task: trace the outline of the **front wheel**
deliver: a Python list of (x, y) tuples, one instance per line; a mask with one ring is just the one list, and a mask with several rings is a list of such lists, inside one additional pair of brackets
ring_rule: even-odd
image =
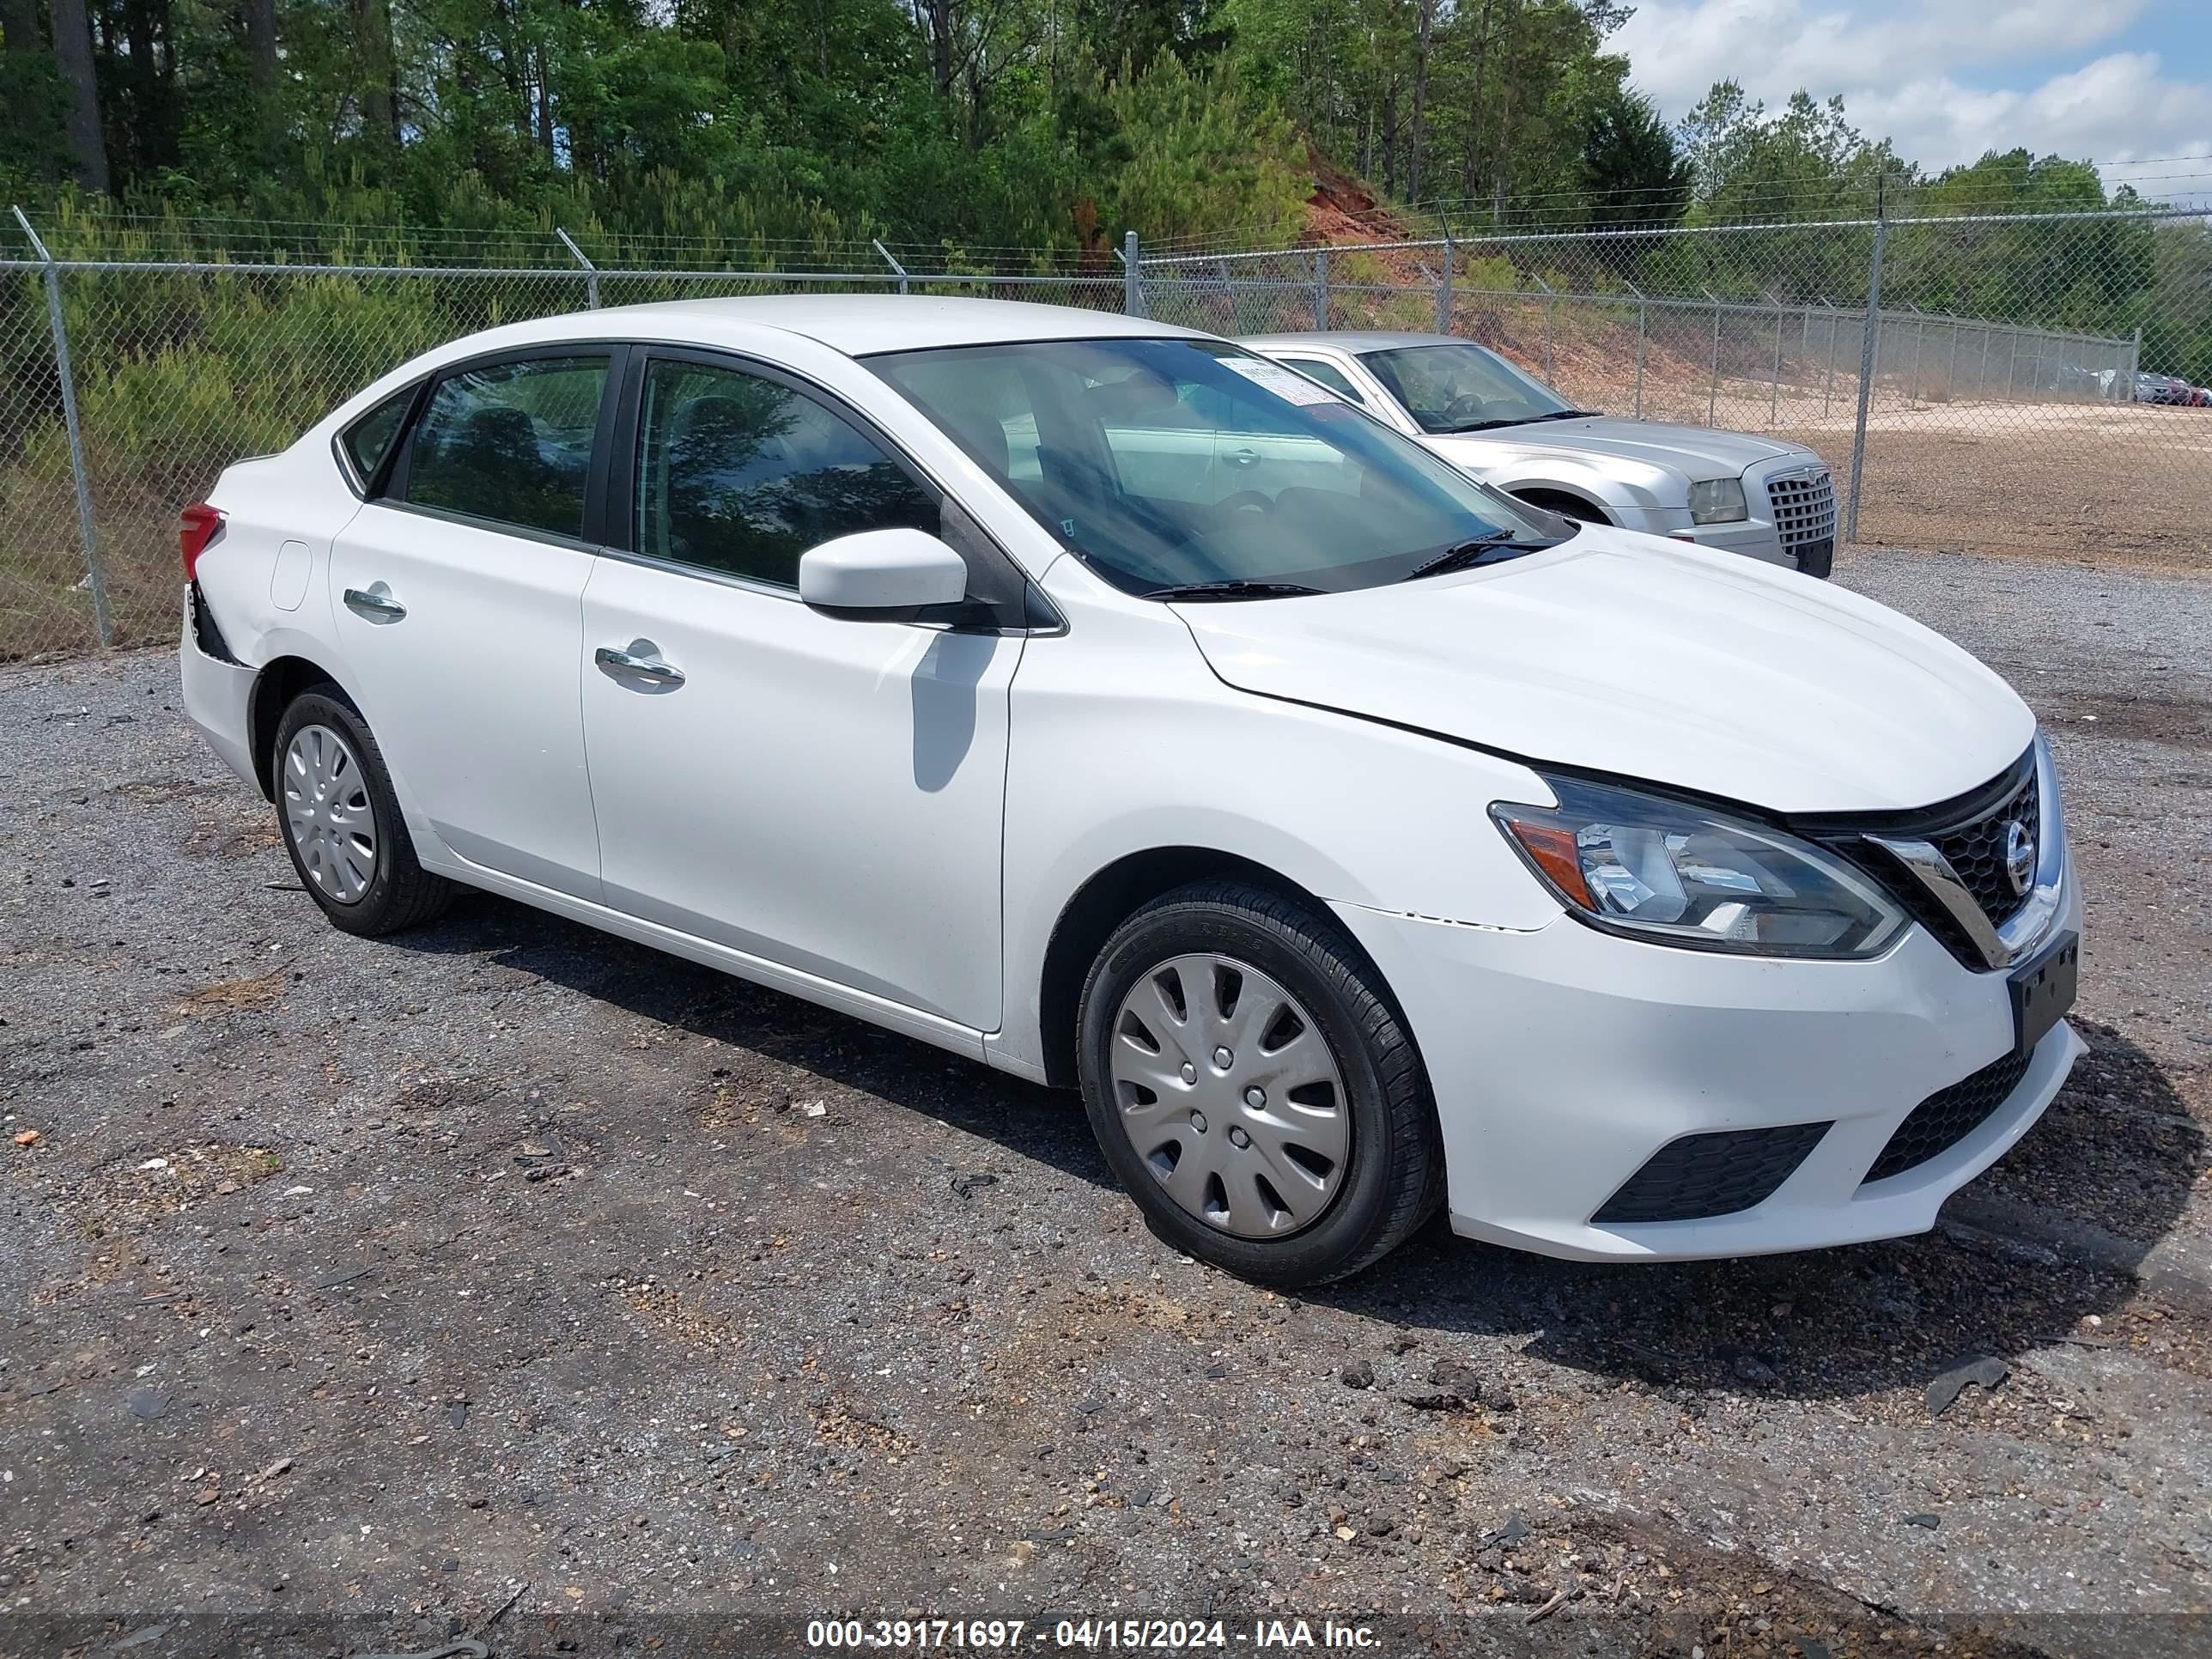
[(1320, 1284), (1355, 1273), (1395, 1249), (1434, 1211), (1442, 1196), (1443, 1159), (1432, 1098), (1419, 1057), (1376, 970), (1334, 921), (1310, 905), (1248, 883), (1211, 880), (1159, 897), (1127, 919), (1103, 947), (1085, 988), (1079, 1018), (1080, 1078), (1087, 1110), (1103, 1154), (1155, 1232), (1176, 1249), (1259, 1282), (1286, 1288)]
[(453, 884), (422, 869), (416, 857), (377, 741), (359, 713), (333, 685), (302, 691), (284, 710), (275, 737), (273, 771), (281, 832), (302, 885), (336, 927), (364, 937), (386, 934), (430, 921), (447, 908)]

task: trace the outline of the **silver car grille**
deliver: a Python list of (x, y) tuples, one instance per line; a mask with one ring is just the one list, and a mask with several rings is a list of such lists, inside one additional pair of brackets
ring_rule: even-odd
[(1772, 519), (1784, 548), (1792, 550), (1808, 543), (1834, 538), (1837, 520), (1833, 488), (1829, 472), (1822, 470), (1808, 473), (1768, 477), (1765, 483)]

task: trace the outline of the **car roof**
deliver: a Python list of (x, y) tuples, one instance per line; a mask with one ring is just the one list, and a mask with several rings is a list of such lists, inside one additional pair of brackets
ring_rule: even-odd
[(1433, 345), (1475, 343), (1449, 335), (1429, 332), (1367, 331), (1309, 331), (1237, 336), (1237, 343), (1257, 349), (1332, 346), (1358, 354), (1375, 350)]
[(706, 344), (732, 343), (747, 331), (768, 327), (805, 337), (849, 356), (912, 349), (1085, 337), (1204, 337), (1199, 331), (1115, 312), (986, 298), (882, 295), (794, 295), (690, 300), (610, 308), (541, 319), (501, 331), (507, 340), (542, 342), (629, 334)]

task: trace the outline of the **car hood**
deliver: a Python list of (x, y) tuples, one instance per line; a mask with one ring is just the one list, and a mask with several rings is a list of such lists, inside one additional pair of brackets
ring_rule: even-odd
[(1740, 476), (1753, 466), (1785, 458), (1813, 459), (1813, 453), (1799, 446), (1741, 433), (1692, 426), (1620, 419), (1603, 416), (1569, 421), (1548, 421), (1462, 435), (1440, 434), (1425, 441), (1461, 465), (1479, 470), (1500, 465), (1506, 450), (1529, 456), (1563, 452), (1584, 455), (1596, 453), (1681, 473), (1687, 480)]
[(1230, 685), (1459, 739), (1533, 762), (1551, 762), (1698, 791), (1786, 813), (1895, 810), (1932, 805), (1986, 782), (2018, 757), (2034, 735), (2033, 715), (2004, 682), (1965, 652), (1918, 623), (1847, 591), (1738, 557), (1607, 527), (1585, 526), (1565, 545), (1490, 568), (1356, 592), (1275, 600), (1177, 605), (1212, 669)]

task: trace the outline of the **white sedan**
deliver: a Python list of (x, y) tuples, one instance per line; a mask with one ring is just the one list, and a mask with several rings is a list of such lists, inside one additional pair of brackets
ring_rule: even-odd
[(2049, 753), (2017, 696), (1942, 637), (1862, 598), (1755, 562), (1538, 512), (1479, 483), (1292, 373), (1220, 339), (1115, 315), (956, 299), (823, 297), (713, 301), (562, 316), (482, 332), (394, 368), (277, 455), (234, 465), (184, 518), (185, 705), (217, 752), (270, 799), (307, 891), (340, 929), (375, 935), (433, 919), (459, 885), (502, 895), (845, 1012), (1025, 1078), (1079, 1086), (1108, 1161), (1158, 1232), (1177, 1248), (1273, 1285), (1317, 1283), (1375, 1262), (1443, 1206), (1461, 1233), (1576, 1258), (1678, 1258), (1800, 1249), (1926, 1230), (1943, 1200), (2029, 1129), (2081, 1050), (2068, 1025), (2080, 915)]

